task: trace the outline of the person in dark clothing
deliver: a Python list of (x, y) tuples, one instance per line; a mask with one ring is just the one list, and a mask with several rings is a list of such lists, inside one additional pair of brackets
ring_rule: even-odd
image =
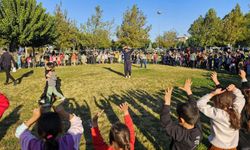
[(165, 101), (160, 117), (161, 123), (167, 134), (167, 135), (171, 137), (172, 139), (170, 146), (170, 150), (191, 150), (196, 149), (202, 139), (202, 133), (201, 124), (199, 118), (200, 117), (198, 107), (197, 109), (196, 102), (192, 94), (191, 87), (192, 82), (189, 78), (185, 83), (184, 87), (180, 87), (180, 89), (184, 90), (187, 94), (189, 99), (188, 102), (178, 104), (177, 109), (179, 124), (174, 123), (171, 118), (170, 113), (170, 109), (171, 97), (173, 88), (169, 88), (166, 90), (165, 97)]
[[(241, 90), (246, 100), (245, 106), (244, 107), (241, 113), (241, 128), (239, 131), (239, 141), (237, 149), (240, 150), (249, 150), (250, 148), (250, 86), (248, 82), (246, 77), (246, 73), (244, 70), (240, 70), (240, 74), (239, 74), (242, 80), (242, 83)], [(212, 79), (216, 86), (216, 88), (223, 88), (220, 83), (218, 79), (217, 74), (216, 72), (213, 72), (211, 76)]]
[(127, 46), (126, 45), (123, 49), (123, 51), (122, 51), (124, 55), (124, 68), (125, 76), (126, 78), (130, 78), (131, 76), (131, 55), (133, 51), (134, 50), (129, 50), (131, 49)]
[(0, 60), (0, 64), (5, 72), (6, 74), (6, 80), (5, 85), (8, 85), (9, 83), (9, 79), (11, 79), (13, 81), (14, 85), (14, 87), (17, 83), (13, 76), (10, 74), (11, 68), (11, 61), (15, 66), (16, 64), (12, 56), (12, 54), (11, 56), (5, 47), (3, 50), (4, 51), (3, 55), (2, 55)]

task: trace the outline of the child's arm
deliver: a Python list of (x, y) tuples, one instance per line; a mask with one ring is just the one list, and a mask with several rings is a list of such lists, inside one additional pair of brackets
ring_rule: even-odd
[[(135, 141), (135, 133), (132, 119), (131, 119), (128, 109), (128, 104), (126, 103), (124, 103), (119, 106), (121, 111), (123, 111), (124, 115), (124, 119), (125, 123), (127, 126), (129, 130), (130, 134), (130, 145), (133, 146), (134, 146)], [(134, 147), (133, 148), (131, 147), (129, 148), (134, 149)]]
[(100, 133), (98, 125), (98, 119), (103, 112), (105, 110), (102, 110), (102, 111), (96, 114), (92, 119), (92, 125), (91, 132), (93, 143), (94, 149), (97, 150), (104, 150), (108, 149), (108, 146), (104, 141)]
[(17, 128), (15, 134), (16, 137), (20, 139), (20, 141), (22, 149), (28, 149), (29, 144), (31, 140), (36, 139), (36, 137), (32, 135), (30, 131), (29, 132), (28, 128), (37, 121), (40, 116), (41, 112), (40, 113), (40, 108), (38, 108), (33, 110), (33, 115), (30, 119), (19, 126)]
[(246, 77), (246, 72), (244, 70), (240, 70), (240, 74), (239, 74), (241, 78), (242, 84), (241, 89), (249, 89), (250, 87), (250, 86)]
[(62, 105), (63, 104), (58, 105), (57, 107), (53, 107), (55, 111), (56, 112), (62, 117), (70, 121), (70, 127), (67, 132), (68, 133), (73, 137), (74, 143), (74, 147), (75, 149), (79, 149), (79, 146), (81, 138), (83, 132), (83, 128), (82, 121), (80, 118), (73, 114), (71, 114), (65, 111), (65, 110)]
[(197, 104), (197, 103), (192, 93), (191, 87), (192, 83), (191, 79), (187, 79), (185, 82), (184, 86), (182, 87), (180, 87), (178, 88), (186, 92), (188, 99), (188, 103), (190, 103), (194, 105), (195, 107)]
[(212, 72), (211, 77), (212, 80), (216, 86), (216, 88), (223, 88), (220, 83), (218, 79), (218, 76), (216, 72)]
[(223, 90), (221, 88), (217, 89), (214, 91), (200, 98), (197, 103), (197, 106), (202, 113), (203, 113), (208, 117), (214, 119), (222, 116), (216, 115), (220, 113), (217, 112), (221, 110), (222, 109), (218, 109), (214, 107), (213, 107), (210, 105), (208, 103), (212, 97), (213, 97), (222, 93), (226, 91), (227, 90)]
[(244, 96), (240, 90), (235, 87), (236, 86), (232, 84), (228, 86), (227, 89), (228, 91), (232, 91), (236, 97), (233, 104), (235, 109), (237, 110), (240, 115), (241, 113), (241, 112), (245, 104), (245, 100)]

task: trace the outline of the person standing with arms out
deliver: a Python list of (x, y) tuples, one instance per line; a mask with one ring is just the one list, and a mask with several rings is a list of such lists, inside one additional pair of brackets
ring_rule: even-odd
[(11, 79), (13, 81), (14, 85), (14, 87), (17, 83), (13, 76), (10, 74), (11, 68), (11, 61), (15, 66), (16, 64), (12, 56), (7, 50), (5, 47), (3, 50), (4, 51), (2, 57), (1, 55), (0, 64), (1, 65), (6, 74), (6, 82), (3, 84), (8, 85), (9, 79)]
[(126, 45), (123, 49), (124, 59), (124, 66), (125, 78), (130, 78), (131, 76), (131, 55), (133, 51), (134, 50), (129, 50), (131, 49), (127, 46)]

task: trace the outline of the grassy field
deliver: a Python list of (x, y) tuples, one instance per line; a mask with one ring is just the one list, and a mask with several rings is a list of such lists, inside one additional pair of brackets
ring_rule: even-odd
[[(130, 106), (130, 113), (133, 119), (136, 132), (136, 149), (141, 150), (147, 149), (152, 150), (168, 149), (169, 140), (160, 126), (159, 117), (164, 93), (164, 89), (168, 86), (173, 86), (177, 87), (183, 84), (186, 78), (193, 78), (193, 90), (194, 94), (197, 98), (209, 92), (213, 87), (210, 77), (210, 72), (202, 70), (156, 65), (149, 65), (149, 69), (141, 69), (137, 66), (133, 64), (132, 71), (132, 79), (126, 79), (122, 76), (123, 70), (123, 64), (106, 65), (90, 65), (71, 67), (66, 67), (56, 68), (56, 71), (61, 80), (61, 89), (63, 93), (69, 100), (67, 110), (76, 114), (82, 118), (85, 131), (82, 138), (80, 149), (92, 149), (92, 142), (89, 127), (91, 116), (101, 109), (105, 109), (105, 112), (99, 120), (99, 126), (106, 141), (108, 140), (108, 134), (111, 124), (119, 120), (123, 121), (122, 115), (119, 111), (117, 105), (126, 101)], [(5, 150), (20, 149), (19, 142), (14, 135), (16, 127), (29, 118), (32, 114), (32, 110), (38, 106), (37, 101), (42, 93), (45, 83), (43, 67), (34, 69), (22, 69), (12, 75), (17, 78), (21, 78), (21, 83), (14, 87), (13, 85), (4, 86), (5, 77), (5, 73), (0, 73), (0, 91), (6, 94), (10, 101), (10, 107), (5, 113), (0, 122), (0, 148)], [(177, 103), (188, 100), (183, 92), (175, 88), (173, 93), (172, 102), (172, 110), (173, 118), (175, 118), (175, 108)], [(204, 138), (202, 143), (198, 149), (205, 149), (208, 144), (207, 137), (209, 133), (209, 127), (208, 120), (202, 115), (204, 131)], [(240, 81), (238, 77), (221, 73), (218, 78), (225, 84), (232, 82), (234, 83)]]

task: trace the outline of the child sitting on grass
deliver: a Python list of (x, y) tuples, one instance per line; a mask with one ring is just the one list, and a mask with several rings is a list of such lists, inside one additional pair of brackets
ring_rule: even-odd
[(172, 139), (170, 146), (170, 150), (191, 150), (196, 149), (200, 142), (202, 137), (202, 133), (201, 126), (199, 119), (199, 111), (196, 105), (196, 102), (192, 94), (191, 87), (192, 83), (190, 79), (187, 79), (185, 83), (184, 87), (180, 87), (180, 89), (184, 90), (187, 94), (189, 100), (185, 103), (182, 103), (178, 104), (177, 109), (178, 118), (179, 124), (174, 123), (171, 118), (170, 114), (170, 110), (171, 98), (173, 88), (172, 87), (167, 89), (165, 93), (165, 100), (162, 111), (160, 117), (161, 123), (167, 134), (167, 135), (171, 137)]
[(46, 98), (47, 102), (45, 103), (51, 105), (52, 103), (52, 98), (51, 100), (52, 94), (53, 94), (58, 97), (62, 99), (59, 100), (64, 101), (66, 98), (64, 96), (57, 91), (56, 86), (57, 77), (55, 71), (55, 67), (53, 63), (49, 63), (47, 64), (48, 70), (48, 72), (46, 76), (47, 78), (48, 84), (47, 95), (46, 93), (47, 99)]
[[(218, 88), (214, 91), (202, 97), (197, 103), (197, 105), (200, 111), (205, 115), (210, 118), (211, 126), (211, 134), (208, 138), (211, 144), (210, 150), (236, 150), (236, 148), (238, 144), (239, 139), (240, 119), (240, 114), (244, 106), (245, 102), (244, 96), (242, 94), (240, 90), (235, 87), (235, 85), (231, 84), (224, 90), (221, 89), (223, 88)], [(213, 105), (213, 106), (207, 103), (212, 99)]]
[(128, 108), (128, 104), (126, 103), (124, 103), (120, 105), (120, 110), (123, 111), (125, 124), (118, 122), (112, 125), (109, 135), (109, 145), (105, 143), (100, 133), (98, 126), (98, 119), (103, 112), (104, 111), (102, 111), (94, 116), (92, 120), (92, 125), (91, 132), (93, 141), (94, 149), (97, 150), (134, 150), (135, 136), (133, 124), (133, 122), (129, 114)]
[[(33, 115), (29, 120), (25, 122), (16, 129), (16, 133), (15, 134), (17, 138), (19, 138), (22, 150), (75, 150), (79, 149), (80, 139), (81, 141), (81, 136), (83, 132), (83, 128), (81, 119), (73, 114), (69, 114), (69, 113), (65, 111), (61, 104), (58, 107), (54, 108), (54, 112), (41, 113), (41, 109), (39, 108), (33, 110)], [(67, 132), (67, 133), (61, 136), (58, 135), (62, 133), (62, 122), (61, 118), (64, 118), (70, 121), (70, 127)], [(37, 131), (40, 138), (35, 137), (28, 128), (29, 128), (35, 123), (37, 123)]]

